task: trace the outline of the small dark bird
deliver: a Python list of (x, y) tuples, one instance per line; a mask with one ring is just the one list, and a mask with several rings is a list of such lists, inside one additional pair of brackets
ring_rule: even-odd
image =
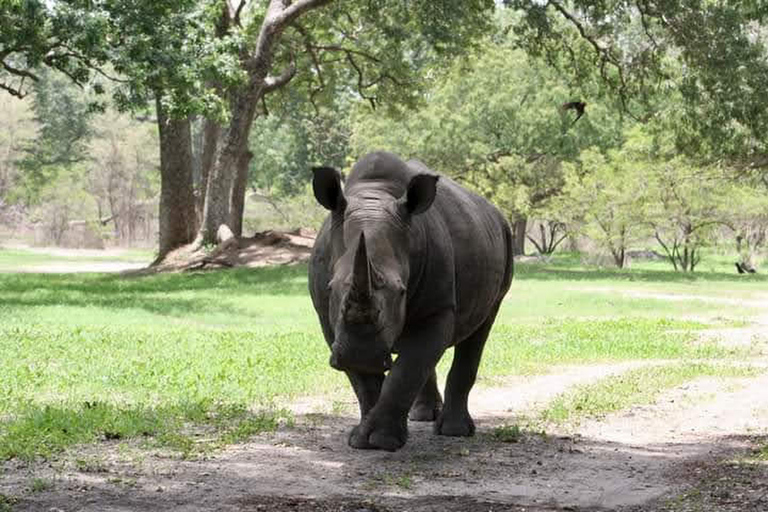
[(584, 115), (587, 104), (581, 101), (573, 101), (565, 103), (561, 106), (561, 110), (565, 111), (568, 110), (576, 110), (577, 116), (571, 124), (572, 125), (580, 119)]

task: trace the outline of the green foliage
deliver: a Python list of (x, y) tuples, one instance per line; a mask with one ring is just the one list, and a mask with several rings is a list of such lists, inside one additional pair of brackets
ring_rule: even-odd
[(635, 242), (641, 239), (648, 229), (644, 224), (644, 197), (642, 193), (648, 174), (648, 167), (624, 147), (620, 150), (610, 151), (606, 157), (594, 148), (582, 152), (578, 165), (566, 164), (566, 183), (562, 197), (554, 201), (552, 214), (570, 225), (570, 229), (586, 234), (610, 252), (617, 267), (623, 268), (626, 260), (626, 251)]
[(24, 156), (24, 144), (35, 135), (35, 124), (34, 117), (29, 100), (19, 101), (6, 95), (0, 95), (0, 203), (7, 203), (12, 190), (17, 187), (18, 182), (21, 177), (18, 161)]
[(676, 152), (670, 136), (653, 124), (649, 126), (638, 125), (627, 131), (625, 143), (619, 148), (603, 153), (592, 148), (581, 153), (578, 163), (565, 165), (566, 183), (563, 195), (550, 202), (545, 210), (546, 214), (567, 223), (572, 232), (587, 235), (611, 254), (617, 266), (624, 266), (626, 250), (653, 236), (676, 270), (693, 271), (701, 260), (703, 249), (714, 244), (717, 230), (726, 227), (746, 242), (743, 249), (750, 255), (764, 242), (766, 194), (734, 179), (733, 170), (714, 164), (702, 164)]
[(40, 203), (42, 190), (56, 180), (60, 173), (65, 173), (86, 158), (88, 141), (92, 134), (90, 123), (92, 115), (91, 101), (83, 93), (66, 78), (45, 70), (33, 87), (32, 108), (38, 129), (35, 137), (24, 142), (25, 155), (18, 161), (20, 175), (11, 197), (17, 196), (27, 204)]
[[(765, 39), (766, 10), (738, 2), (710, 2), (694, 0), (656, 4), (629, 2), (622, 0), (570, 0), (541, 3), (518, 0), (505, 1), (520, 14), (511, 27), (519, 43), (527, 52), (577, 80), (596, 72), (620, 101), (623, 109), (636, 119), (646, 121), (658, 115), (674, 118), (673, 132), (678, 150), (699, 159), (709, 153), (741, 161), (761, 158), (765, 151), (768, 114), (762, 106), (768, 74), (768, 63)], [(676, 111), (666, 112), (666, 98), (678, 94), (682, 101)]]
[(38, 71), (44, 66), (62, 73), (78, 84), (87, 84), (94, 68), (103, 64), (109, 59), (104, 43), (108, 29), (108, 22), (101, 12), (95, 9), (84, 14), (85, 3), (79, 0), (66, 0), (54, 2), (39, 0), (5, 1), (0, 4), (0, 26), (4, 27), (0, 33), (0, 88), (19, 97), (26, 95), (31, 84), (39, 79)]
[(245, 81), (245, 75), (238, 58), (238, 53), (243, 43), (240, 33), (225, 34), (220, 37), (215, 36), (216, 24), (221, 12), (219, 3), (190, 0), (180, 1), (160, 1), (139, 3), (129, 0), (120, 0), (99, 5), (101, 14), (109, 19), (112, 37), (106, 41), (110, 51), (110, 61), (116, 72), (127, 79), (121, 82), (115, 92), (116, 105), (123, 110), (142, 108), (161, 96), (164, 109), (173, 118), (183, 118), (191, 114), (205, 114), (215, 118), (226, 118), (229, 114), (226, 101), (216, 89), (240, 85)]
[[(490, 26), (493, 2), (482, 0), (467, 2), (443, 0), (428, 4), (393, 2), (360, 2), (349, 4), (334, 2), (302, 19), (302, 24), (286, 32), (284, 48), (278, 55), (277, 70), (294, 60), (298, 73), (288, 86), (269, 96), (266, 103), (269, 116), (256, 119), (249, 143), (257, 157), (253, 159), (250, 172), (252, 186), (280, 197), (299, 193), (309, 181), (312, 165), (331, 165), (342, 169), (349, 161), (349, 111), (356, 97), (364, 99), (366, 108), (383, 106), (390, 113), (417, 105), (440, 67), (454, 57), (468, 51)], [(252, 32), (261, 20), (257, 18), (250, 24)]]
[(727, 208), (735, 209), (739, 207), (729, 202), (727, 190), (731, 188), (720, 169), (696, 167), (683, 157), (678, 157), (660, 164), (653, 176), (654, 180), (650, 186), (653, 201), (650, 206), (649, 217), (656, 239), (662, 246), (675, 270), (694, 271), (701, 258), (701, 249), (711, 241), (713, 232), (717, 225), (727, 223)]
[(311, 168), (318, 165), (331, 166), (341, 169), (345, 166), (348, 153), (349, 126), (348, 121), (351, 98), (343, 96), (331, 99), (314, 110), (306, 99), (292, 88), (278, 94), (270, 116), (262, 116), (254, 121), (250, 138), (250, 146), (257, 157), (251, 160), (249, 172), (249, 182), (252, 188), (278, 198), (295, 196), (303, 192), (311, 180)]
[[(376, 2), (368, 1), (351, 3), (333, 2), (302, 19), (302, 27), (286, 35), (288, 45), (295, 47), (298, 58), (297, 66), (300, 71), (291, 86), (305, 92), (310, 99), (338, 90), (351, 90), (372, 105), (384, 105), (390, 108), (415, 105), (419, 102), (421, 90), (428, 86), (436, 71), (453, 57), (464, 53), (490, 29), (494, 4), (493, 0), (441, 0), (427, 4), (394, 0)], [(281, 57), (287, 61), (288, 54)]]
[(515, 443), (519, 442), (523, 435), (522, 430), (517, 424), (511, 425), (505, 425), (507, 424), (493, 428), (492, 435), (496, 440), (506, 443)]
[(533, 63), (501, 36), (487, 40), (466, 59), (459, 59), (444, 73), (439, 74), (420, 111), (387, 118), (361, 108), (353, 116), (352, 151), (358, 155), (373, 149), (389, 149), (407, 157), (416, 157), (432, 167), (468, 184), (492, 200), (511, 216), (527, 216), (559, 192), (563, 184), (561, 161), (574, 158), (584, 146), (611, 147), (621, 142), (620, 118), (612, 115), (607, 105), (594, 105), (577, 124), (573, 124), (574, 116), (561, 110), (561, 104), (581, 96), (590, 86), (574, 89), (545, 67)]

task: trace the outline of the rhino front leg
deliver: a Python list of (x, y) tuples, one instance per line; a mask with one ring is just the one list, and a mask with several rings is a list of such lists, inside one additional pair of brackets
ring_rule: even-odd
[(445, 405), (434, 426), (435, 433), (448, 436), (472, 436), (475, 432), (475, 426), (473, 420), (468, 411), (468, 396), (475, 382), (483, 349), (498, 310), (498, 303), (489, 318), (469, 337), (456, 346), (454, 357), (447, 380), (445, 394)]
[(384, 374), (366, 374), (348, 371), (346, 372), (354, 390), (358, 400), (360, 411), (361, 420), (365, 418), (369, 412), (374, 406), (379, 398), (384, 378)]
[(437, 386), (437, 378), (435, 369), (433, 368), (427, 380), (421, 389), (413, 405), (410, 410), (409, 419), (413, 421), (432, 421), (436, 420), (442, 408), (442, 399)]
[(400, 340), (400, 353), (389, 374), (384, 380), (379, 400), (357, 427), (350, 434), (349, 443), (353, 448), (396, 450), (404, 445), (408, 437), (407, 424), (408, 413), (418, 394), (434, 371), (435, 366), (444, 349), (445, 341), (452, 338), (454, 317), (451, 311), (431, 317), (423, 322), (424, 327), (409, 330)]

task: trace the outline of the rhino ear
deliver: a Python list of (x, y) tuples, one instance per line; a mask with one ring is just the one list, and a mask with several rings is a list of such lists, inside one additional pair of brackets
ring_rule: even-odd
[(437, 183), (439, 179), (439, 175), (422, 173), (415, 176), (409, 182), (406, 194), (399, 200), (407, 212), (412, 215), (416, 215), (424, 212), (431, 206), (435, 198), (436, 194)]
[(313, 171), (313, 190), (316, 200), (325, 208), (332, 211), (342, 211), (346, 206), (346, 200), (344, 196), (341, 184), (341, 173), (335, 169), (330, 167), (316, 167), (312, 169)]

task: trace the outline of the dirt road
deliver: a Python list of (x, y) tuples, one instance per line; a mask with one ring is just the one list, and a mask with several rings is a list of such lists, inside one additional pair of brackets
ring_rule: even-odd
[[(353, 414), (330, 414), (330, 405), (318, 400), (315, 411), (299, 415), (295, 425), (230, 448), (205, 461), (182, 461), (156, 454), (138, 456), (108, 444), (83, 449), (49, 465), (5, 464), (1, 493), (26, 496), (11, 510), (65, 511), (256, 510), (336, 511), (463, 510), (471, 511), (526, 510), (532, 511), (663, 510), (668, 498), (707, 483), (707, 472), (717, 470), (719, 462), (746, 454), (756, 434), (765, 434), (768, 418), (768, 375), (729, 381), (701, 379), (670, 391), (650, 406), (637, 407), (605, 419), (543, 434), (525, 429), (517, 443), (502, 443), (491, 435), (494, 426), (516, 423), (556, 394), (572, 386), (638, 366), (629, 364), (566, 369), (554, 374), (525, 379), (510, 379), (500, 387), (480, 389), (473, 399), (479, 434), (470, 440), (433, 436), (428, 424), (412, 423), (410, 440), (404, 449), (395, 453), (352, 450), (346, 446), (346, 433), (357, 422)], [(742, 510), (768, 510), (768, 495), (741, 498)], [(24, 493), (33, 477), (53, 482), (52, 488)], [(78, 466), (77, 459), (101, 460), (98, 470)], [(754, 490), (768, 493), (768, 480), (755, 483)]]

